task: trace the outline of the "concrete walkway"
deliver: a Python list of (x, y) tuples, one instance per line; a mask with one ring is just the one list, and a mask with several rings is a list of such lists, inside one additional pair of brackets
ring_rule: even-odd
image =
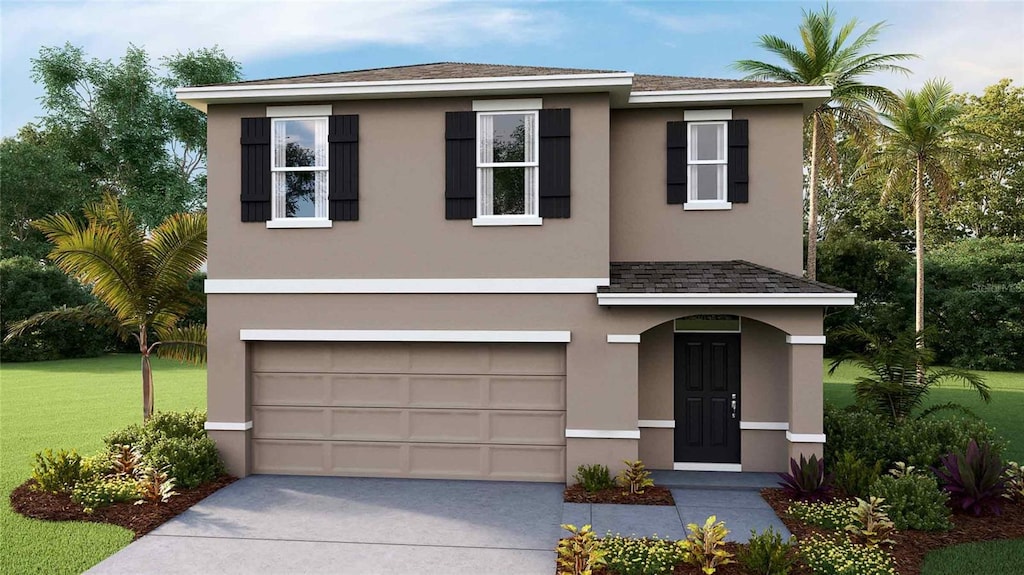
[(547, 574), (554, 571), (554, 547), (563, 534), (560, 523), (593, 524), (596, 533), (683, 538), (686, 523), (700, 522), (713, 513), (726, 522), (731, 540), (745, 541), (751, 528), (760, 531), (771, 525), (786, 534), (785, 528), (755, 490), (672, 489), (677, 507), (563, 504), (561, 484), (539, 483), (277, 476), (260, 475), (247, 477), (223, 489), (91, 569), (89, 574), (302, 573), (404, 574), (410, 572), (458, 574)]

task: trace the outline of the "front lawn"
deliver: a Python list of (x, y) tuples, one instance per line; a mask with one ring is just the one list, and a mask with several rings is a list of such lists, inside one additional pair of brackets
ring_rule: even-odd
[(987, 575), (1024, 573), (1024, 539), (997, 541), (963, 544), (931, 552), (926, 556), (921, 575)]
[[(926, 405), (953, 401), (967, 407), (993, 427), (997, 433), (1010, 443), (1003, 458), (1024, 463), (1024, 420), (1021, 416), (1021, 408), (1024, 404), (1024, 372), (994, 372), (976, 371), (984, 377), (991, 390), (992, 402), (986, 405), (975, 392), (967, 390), (956, 384), (947, 383), (940, 387), (933, 389), (926, 400)], [(854, 400), (852, 381), (859, 375), (859, 368), (850, 364), (845, 364), (831, 376), (828, 375), (828, 360), (825, 364), (825, 399), (839, 406), (850, 405)]]
[[(0, 369), (0, 497), (0, 574), (38, 573), (80, 573), (129, 543), (133, 535), (131, 531), (108, 525), (92, 523), (48, 522), (25, 519), (11, 510), (8, 499), (11, 491), (29, 477), (36, 452), (48, 448), (74, 448), (85, 455), (102, 448), (102, 437), (110, 431), (141, 421), (141, 393), (139, 357), (135, 355), (114, 355), (101, 358), (30, 363), (4, 363)], [(205, 369), (154, 359), (155, 400), (157, 410), (206, 409)]]

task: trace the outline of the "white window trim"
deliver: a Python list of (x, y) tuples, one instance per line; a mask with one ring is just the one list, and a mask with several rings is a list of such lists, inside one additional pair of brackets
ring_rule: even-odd
[[(491, 111), (481, 111), (476, 113), (476, 140), (475, 153), (476, 175), (476, 200), (477, 216), (470, 222), (475, 226), (505, 226), (542, 225), (543, 221), (539, 214), (539, 133), (540, 129), (539, 108), (525, 109), (518, 107), (514, 108), (509, 103), (509, 107)], [(513, 114), (530, 114), (534, 117), (533, 162), (480, 162), (480, 156), (481, 127), (480, 116), (488, 116), (511, 115)], [(481, 202), (481, 192), (482, 168), (502, 168), (500, 167), (532, 168), (533, 186), (533, 205), (537, 213), (520, 215), (484, 215), (480, 214)], [(512, 103), (535, 103), (541, 100), (508, 100), (502, 101)], [(479, 101), (474, 101), (475, 109)]]
[[(327, 116), (297, 115), (291, 115), (271, 116), (271, 143), (270, 147), (271, 155), (270, 165), (271, 169), (271, 219), (267, 221), (267, 229), (296, 228), (330, 228), (334, 226), (329, 219), (317, 217), (288, 217), (274, 213), (277, 205), (276, 196), (275, 173), (300, 172), (325, 172), (329, 174), (330, 156), (330, 148), (329, 141), (325, 142), (326, 150), (325, 165), (309, 167), (276, 167), (276, 127), (278, 123), (294, 120), (323, 120), (327, 125), (329, 130), (329, 118), (331, 106), (310, 106), (280, 107), (282, 111), (290, 109), (302, 112), (310, 112), (312, 108), (328, 109)], [(329, 189), (324, 201), (329, 203)], [(316, 194), (314, 200), (314, 211), (316, 211)], [(330, 205), (326, 205), (323, 211), (328, 211)], [(273, 107), (267, 107), (268, 115)]]
[(280, 117), (287, 117), (291, 118), (317, 116), (330, 116), (333, 112), (333, 107), (329, 104), (324, 105), (288, 106), (268, 106), (266, 110), (266, 116), (271, 118)]
[(689, 122), (722, 121), (732, 120), (732, 109), (712, 109), (710, 110), (684, 110), (684, 121)]
[[(682, 208), (687, 211), (696, 210), (729, 210), (732, 206), (728, 199), (728, 122), (722, 118), (713, 120), (688, 121), (687, 126), (687, 199)], [(722, 126), (724, 158), (720, 160), (691, 160), (691, 155), (695, 149), (693, 136), (695, 132), (694, 127), (702, 125), (709, 125)], [(689, 167), (698, 165), (709, 165), (724, 166), (724, 172), (719, 189), (720, 197), (714, 200), (703, 200), (695, 199), (696, 190), (695, 185), (696, 181)], [(731, 118), (731, 111), (728, 112)], [(722, 112), (717, 110), (712, 112)]]
[(540, 110), (543, 106), (543, 100), (540, 98), (532, 98), (528, 99), (510, 99), (476, 100), (473, 101), (473, 111), (478, 112), (509, 111), (526, 110)]

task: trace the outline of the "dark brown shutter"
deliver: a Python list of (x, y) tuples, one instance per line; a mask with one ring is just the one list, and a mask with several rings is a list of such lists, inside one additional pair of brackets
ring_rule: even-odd
[(445, 198), (446, 219), (473, 219), (476, 215), (476, 114), (472, 111), (446, 112), (446, 175)]
[(687, 197), (687, 123), (683, 121), (667, 122), (667, 204), (684, 204)]
[(241, 118), (241, 222), (255, 222), (271, 220), (271, 192), (272, 188), (271, 159), (271, 118)]
[(728, 184), (727, 191), (728, 201), (735, 203), (748, 203), (749, 161), (748, 148), (748, 120), (730, 120), (728, 124)]
[(539, 196), (540, 200), (539, 215), (543, 218), (570, 218), (570, 151), (571, 109), (540, 109), (539, 114)]
[(358, 203), (359, 173), (359, 156), (358, 149), (359, 119), (358, 115), (334, 115), (329, 118), (329, 195), (329, 219), (337, 221), (357, 221), (359, 217)]

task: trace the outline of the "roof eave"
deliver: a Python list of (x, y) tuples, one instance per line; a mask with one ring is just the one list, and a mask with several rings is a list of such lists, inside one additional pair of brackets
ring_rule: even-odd
[(807, 112), (815, 109), (831, 97), (832, 88), (828, 86), (791, 86), (789, 87), (770, 87), (688, 90), (654, 91), (631, 92), (628, 102), (628, 107), (702, 106), (747, 105), (760, 103), (783, 104), (801, 104)]
[(599, 305), (604, 306), (723, 306), (849, 306), (854, 305), (857, 294), (849, 292), (823, 293), (697, 293), (693, 292), (677, 293), (639, 293), (617, 292), (599, 292), (597, 296)]

